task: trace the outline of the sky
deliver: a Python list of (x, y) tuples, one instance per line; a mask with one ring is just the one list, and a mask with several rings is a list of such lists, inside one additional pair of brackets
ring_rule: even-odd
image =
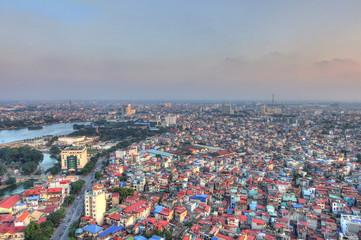
[(227, 0), (184, 0), (180, 1), (158, 0), (76, 0), (1, 0), (0, 8), (0, 100), (208, 100), (270, 100), (273, 93), (279, 101), (361, 101), (361, 1), (315, 0), (292, 1), (286, 0)]

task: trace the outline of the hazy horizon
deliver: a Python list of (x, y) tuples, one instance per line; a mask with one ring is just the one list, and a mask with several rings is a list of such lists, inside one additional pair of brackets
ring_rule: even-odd
[(274, 92), (278, 101), (335, 102), (361, 102), (361, 26), (360, 1), (353, 0), (346, 3), (334, 0), (328, 1), (224, 1), (210, 0), (190, 1), (148, 1), (144, 0), (134, 1), (110, 0), (105, 2), (93, 0), (83, 1), (5, 0), (0, 2), (0, 53), (0, 101), (90, 100), (131, 101), (206, 101), (270, 101)]

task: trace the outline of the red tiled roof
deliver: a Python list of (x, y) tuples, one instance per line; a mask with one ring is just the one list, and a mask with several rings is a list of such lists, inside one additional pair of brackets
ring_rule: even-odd
[(62, 188), (49, 188), (47, 192), (48, 193), (61, 193), (62, 192)]
[(253, 217), (252, 222), (258, 224), (265, 225), (266, 221), (265, 223), (265, 220), (262, 220), (254, 218)]
[(38, 211), (46, 213), (50, 213), (54, 212), (55, 209), (42, 209), (38, 210)]
[(21, 196), (17, 195), (15, 195), (5, 198), (4, 199), (0, 201), (0, 208), (4, 208), (8, 209), (12, 207), (22, 199)]
[(15, 232), (24, 232), (24, 231), (26, 227), (24, 226), (20, 226), (22, 227), (1, 227), (0, 229), (0, 233), (4, 233), (3, 234), (7, 233), (11, 233), (11, 234)]
[(131, 205), (124, 209), (123, 208), (123, 212), (128, 213), (130, 213), (136, 209), (142, 206), (145, 202), (144, 200), (140, 200), (135, 203)]
[(108, 217), (111, 219), (118, 221), (122, 218), (122, 215), (118, 214), (112, 214)]
[(23, 196), (29, 196), (40, 195), (40, 193), (39, 189), (28, 189), (30, 190), (26, 190), (23, 194)]
[(40, 224), (46, 221), (46, 217), (42, 218), (40, 218), (37, 223), (38, 224)]
[(24, 211), (20, 216), (19, 218), (14, 221), (16, 222), (22, 222), (31, 214), (27, 211)]
[(215, 236), (219, 238), (219, 239), (232, 240), (236, 240), (234, 238), (223, 235), (219, 233), (218, 232)]

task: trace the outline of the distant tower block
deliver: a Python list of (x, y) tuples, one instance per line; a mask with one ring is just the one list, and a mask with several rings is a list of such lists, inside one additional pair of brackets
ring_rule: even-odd
[(222, 107), (222, 113), (224, 114), (233, 115), (234, 113), (234, 111), (231, 105), (232, 104), (223, 104)]
[(131, 108), (131, 104), (123, 104), (122, 109), (122, 115), (125, 116), (131, 116), (129, 115), (135, 114), (136, 110)]
[(261, 108), (262, 114), (266, 114), (266, 107), (264, 103)]

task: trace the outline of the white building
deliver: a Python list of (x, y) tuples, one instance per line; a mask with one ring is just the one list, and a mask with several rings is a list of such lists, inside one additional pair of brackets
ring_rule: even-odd
[(336, 202), (332, 202), (332, 211), (333, 213), (342, 212), (344, 211), (346, 204), (340, 201), (334, 201)]
[(85, 193), (85, 200), (84, 198), (85, 204), (85, 216), (89, 216), (93, 218), (96, 222), (99, 225), (103, 225), (104, 219), (104, 214), (106, 211), (106, 203), (105, 194), (101, 186), (96, 186), (95, 184), (93, 191)]
[(168, 126), (171, 125), (176, 125), (177, 119), (177, 115), (173, 114), (167, 114), (169, 115), (165, 117), (165, 121)]
[(361, 216), (350, 215), (346, 215), (342, 214), (341, 217), (341, 228), (343, 233), (345, 233), (358, 234), (361, 230)]

